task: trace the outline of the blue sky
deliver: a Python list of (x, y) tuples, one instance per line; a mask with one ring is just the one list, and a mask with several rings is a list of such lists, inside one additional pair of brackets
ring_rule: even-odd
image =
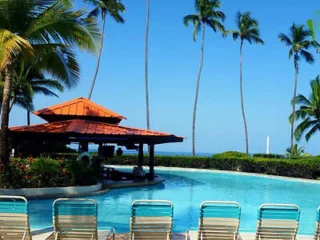
[[(266, 137), (270, 136), (271, 153), (284, 153), (290, 142), (290, 127), (288, 119), (291, 109), (290, 102), (293, 92), (294, 69), (292, 60), (288, 60), (288, 48), (280, 43), (277, 36), (281, 32), (287, 33), (292, 23), (304, 24), (320, 6), (316, 0), (308, 0), (308, 4), (301, 5), (301, 1), (291, 0), (271, 0), (267, 1), (245, 0), (240, 1), (223, 0), (222, 9), (227, 16), (225, 23), (227, 29), (235, 29), (235, 12), (240, 11), (251, 11), (254, 18), (258, 19), (262, 38), (265, 42), (265, 46), (245, 44), (243, 52), (244, 94), (249, 133), (249, 145), (251, 153), (265, 152), (266, 144)], [(192, 116), (196, 80), (200, 56), (200, 40), (194, 42), (192, 38), (192, 27), (186, 28), (182, 21), (183, 16), (194, 13), (194, 0), (169, 0), (161, 1), (151, 0), (149, 66), (151, 129), (163, 131), (186, 137), (185, 142), (157, 146), (157, 151), (191, 152), (191, 136)], [(234, 42), (231, 37), (222, 38), (220, 34), (207, 30), (206, 36), (204, 65), (199, 94), (196, 131), (196, 151), (211, 153), (232, 150), (245, 151), (244, 132), (240, 106), (239, 85), (239, 42)], [(127, 10), (124, 16), (126, 23), (121, 25), (107, 18), (105, 42), (100, 70), (92, 100), (127, 117), (121, 125), (145, 128), (144, 49), (146, 1), (123, 0)], [(78, 54), (82, 72), (81, 80), (76, 88), (64, 92), (59, 99), (40, 96), (35, 99), (36, 110), (41, 108), (82, 96), (87, 97), (96, 64), (96, 56), (85, 53)], [(320, 59), (317, 55), (315, 65), (300, 64), (298, 92), (309, 96), (309, 82), (320, 73)], [(26, 121), (26, 113), (16, 106), (11, 113), (10, 125), (24, 125)], [(301, 146), (306, 146), (306, 151), (312, 154), (319, 154), (320, 133), (307, 142), (301, 141)], [(33, 115), (32, 124), (44, 122)], [(84, 7), (80, 0), (76, 0), (76, 8)]]

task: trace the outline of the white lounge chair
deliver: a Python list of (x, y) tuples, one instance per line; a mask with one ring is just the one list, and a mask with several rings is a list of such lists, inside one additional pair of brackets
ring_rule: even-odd
[(206, 201), (200, 204), (200, 215), (198, 227), (198, 230), (192, 231), (187, 230), (186, 236), (186, 240), (189, 238), (193, 240), (195, 239), (202, 240), (236, 240), (238, 236), (239, 225), (240, 221), (241, 209), (240, 204), (236, 202), (216, 201)]
[(0, 196), (0, 239), (19, 240), (32, 240), (30, 229), (28, 211), (28, 203), (26, 198), (18, 196)]
[(172, 232), (173, 210), (173, 205), (170, 201), (160, 200), (137, 200), (132, 203), (132, 210), (130, 222), (130, 240), (168, 240), (172, 239)]
[(264, 204), (260, 206), (258, 215), (257, 230), (255, 239), (258, 240), (266, 240), (264, 239), (281, 240), (288, 239), (295, 240), (297, 234), (299, 223), (300, 214), (300, 210), (297, 205), (285, 204)]
[[(62, 240), (66, 239), (71, 240), (98, 240), (97, 219), (97, 214), (98, 208), (97, 204), (94, 200), (88, 199), (73, 199), (61, 198), (54, 201), (53, 206), (53, 215), (54, 237), (55, 240)], [(104, 239), (108, 239), (111, 235), (115, 240), (115, 232), (113, 228), (109, 228), (104, 235)]]

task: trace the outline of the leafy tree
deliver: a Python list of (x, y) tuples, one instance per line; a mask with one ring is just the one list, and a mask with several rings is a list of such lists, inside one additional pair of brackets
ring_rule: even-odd
[(89, 93), (88, 98), (91, 99), (95, 84), (96, 80), (99, 70), (103, 47), (104, 43), (105, 31), (106, 18), (108, 14), (110, 15), (112, 19), (119, 23), (124, 23), (124, 19), (121, 15), (121, 13), (125, 12), (125, 7), (121, 2), (120, 0), (85, 0), (85, 2), (88, 2), (94, 4), (95, 8), (89, 14), (89, 18), (94, 17), (98, 17), (96, 16), (101, 15), (102, 19), (102, 32), (101, 43), (98, 57), (97, 62), (95, 73), (93, 78), (91, 87)]
[(312, 136), (320, 130), (320, 78), (318, 75), (315, 79), (310, 82), (311, 89), (311, 93), (308, 99), (303, 95), (298, 95), (291, 104), (296, 104), (301, 105), (299, 109), (295, 111), (294, 115), (290, 114), (290, 122), (294, 118), (297, 120), (302, 120), (300, 124), (296, 127), (295, 132), (295, 138), (299, 141), (305, 133), (305, 141), (309, 141)]
[(243, 12), (245, 13), (238, 12), (236, 18), (237, 30), (231, 31), (234, 40), (236, 40), (240, 39), (240, 93), (241, 107), (244, 124), (245, 134), (246, 152), (247, 156), (249, 153), (248, 132), (245, 112), (244, 105), (243, 92), (243, 88), (242, 84), (243, 80), (242, 73), (242, 66), (243, 62), (242, 53), (243, 45), (245, 41), (249, 42), (250, 44), (254, 43), (259, 44), (264, 44), (264, 41), (261, 39), (259, 30), (258, 21), (255, 19), (251, 17), (251, 13), (249, 12)]
[[(84, 18), (86, 12), (82, 10), (75, 11), (65, 6), (59, 1), (49, 0), (44, 1), (26, 0), (22, 1), (2, 0), (0, 3), (0, 29), (4, 29), (14, 34), (29, 44), (13, 57), (7, 58), (4, 70), (4, 81), (2, 105), (1, 120), (0, 153), (1, 161), (6, 165), (9, 160), (8, 131), (10, 98), (11, 86), (16, 64), (18, 59), (17, 55), (26, 56), (25, 52), (33, 52), (33, 55), (41, 62), (41, 57), (51, 56), (51, 60), (45, 61), (39, 65), (45, 72), (53, 76), (70, 87), (78, 82), (79, 76), (76, 68), (67, 73), (59, 70), (61, 67), (60, 63), (54, 60), (59, 56), (53, 52), (58, 49), (64, 52), (64, 57), (71, 61), (68, 64), (76, 66), (76, 60), (73, 56), (72, 49), (76, 47), (94, 52), (97, 50), (97, 42), (100, 36), (96, 22), (92, 19)], [(10, 44), (4, 48), (11, 52)]]
[(219, 31), (225, 34), (225, 29), (222, 23), (225, 18), (225, 14), (220, 10), (221, 6), (221, 0), (195, 0), (195, 6), (196, 14), (188, 15), (184, 17), (184, 23), (187, 28), (191, 22), (194, 25), (193, 36), (194, 41), (196, 41), (196, 37), (198, 33), (202, 32), (201, 55), (200, 60), (200, 64), (197, 78), (196, 89), (196, 94), (195, 98), (193, 114), (192, 135), (192, 155), (195, 156), (195, 136), (196, 114), (197, 106), (199, 90), (201, 74), (203, 66), (204, 52), (205, 35), (206, 27), (207, 26), (213, 30), (214, 32)]
[[(295, 73), (293, 99), (297, 98), (296, 97), (298, 81), (299, 65), (301, 58), (305, 60), (306, 62), (311, 64), (314, 63), (314, 57), (308, 50), (311, 48), (316, 48), (316, 50), (320, 46), (318, 42), (312, 39), (312, 32), (306, 29), (304, 25), (297, 25), (293, 23), (292, 27), (291, 25), (289, 36), (283, 33), (279, 34), (279, 38), (282, 43), (283, 41), (286, 46), (290, 47), (289, 54), (289, 60), (293, 56)], [(291, 125), (291, 138), (290, 136), (291, 142), (291, 150), (294, 146), (294, 126), (295, 118), (294, 114), (290, 121)], [(292, 104), (292, 114), (296, 113), (295, 112), (295, 103)]]

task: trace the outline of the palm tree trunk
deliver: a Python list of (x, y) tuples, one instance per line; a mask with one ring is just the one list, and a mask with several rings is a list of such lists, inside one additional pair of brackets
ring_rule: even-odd
[(30, 111), (28, 107), (27, 112), (27, 124), (29, 127), (30, 123)]
[(240, 47), (240, 91), (241, 105), (242, 113), (244, 124), (245, 134), (246, 152), (247, 156), (249, 154), (248, 137), (248, 132), (246, 118), (244, 106), (243, 91), (243, 84), (242, 69), (243, 61), (242, 56), (243, 40), (241, 40)]
[(194, 105), (193, 116), (192, 135), (192, 155), (195, 156), (195, 133), (196, 117), (197, 105), (198, 99), (199, 89), (201, 74), (203, 66), (204, 53), (204, 49), (205, 31), (205, 25), (203, 22), (202, 29), (202, 39), (200, 59), (200, 64), (197, 78), (196, 89), (196, 93)]
[[(294, 145), (294, 131), (295, 115), (295, 104), (296, 103), (292, 102), (292, 113), (291, 130), (291, 149), (293, 149)], [(296, 62), (295, 63), (295, 74), (294, 85), (294, 89), (293, 100), (295, 100), (296, 96), (297, 89), (298, 77), (298, 66)], [(297, 57), (295, 54), (295, 62), (297, 58)]]
[(147, 129), (150, 129), (150, 120), (149, 103), (149, 93), (148, 88), (149, 90), (148, 71), (148, 50), (149, 32), (149, 27), (150, 9), (150, 0), (147, 0), (147, 10), (146, 23), (146, 27), (145, 46), (145, 83), (146, 101), (146, 119)]
[(99, 70), (100, 63), (103, 49), (104, 41), (105, 27), (106, 19), (106, 15), (104, 15), (103, 20), (102, 33), (101, 40), (101, 44), (98, 57), (97, 62), (95, 73), (93, 78), (91, 87), (89, 93), (88, 97), (89, 101), (91, 99), (95, 84), (96, 80)]
[(0, 152), (1, 162), (6, 165), (9, 163), (9, 141), (8, 137), (9, 127), (9, 112), (10, 94), (12, 75), (13, 64), (9, 62), (5, 71), (5, 79), (3, 93), (2, 107), (1, 118), (1, 124), (0, 145)]

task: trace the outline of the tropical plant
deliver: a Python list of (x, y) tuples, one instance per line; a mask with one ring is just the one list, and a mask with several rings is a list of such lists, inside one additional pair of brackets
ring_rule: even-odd
[(98, 17), (96, 16), (101, 15), (102, 19), (102, 34), (100, 47), (96, 68), (92, 82), (88, 97), (88, 99), (91, 99), (99, 69), (102, 53), (104, 43), (105, 31), (106, 18), (108, 14), (110, 15), (112, 19), (119, 23), (124, 23), (124, 19), (121, 15), (125, 10), (125, 6), (122, 4), (120, 0), (85, 0), (85, 2), (88, 2), (94, 4), (95, 8), (89, 13), (89, 18), (94, 17)]
[(243, 80), (242, 71), (243, 57), (242, 53), (243, 45), (245, 41), (249, 42), (250, 44), (254, 43), (259, 44), (264, 44), (264, 41), (261, 39), (259, 29), (258, 21), (255, 19), (251, 17), (251, 13), (249, 12), (243, 12), (245, 13), (238, 12), (236, 16), (236, 18), (237, 30), (229, 31), (232, 35), (234, 40), (236, 40), (240, 39), (240, 93), (241, 109), (243, 118), (245, 133), (245, 139), (246, 153), (248, 156), (249, 152), (249, 148), (248, 133), (247, 124), (244, 106), (243, 91), (243, 86), (242, 84)]
[(296, 104), (301, 105), (299, 109), (295, 111), (294, 115), (291, 114), (289, 119), (291, 122), (294, 117), (297, 120), (302, 120), (300, 124), (296, 127), (295, 132), (295, 138), (299, 141), (305, 133), (305, 138), (307, 143), (313, 135), (320, 130), (320, 78), (318, 75), (315, 79), (310, 82), (311, 90), (311, 94), (308, 98), (301, 94), (296, 97), (292, 103), (292, 104)]
[(147, 129), (150, 129), (150, 121), (149, 102), (149, 92), (148, 65), (148, 59), (149, 35), (149, 28), (150, 10), (150, 0), (147, 0), (147, 8), (146, 21), (146, 25), (145, 44), (145, 85), (146, 103), (146, 117)]
[(312, 33), (313, 40), (316, 40), (316, 34), (319, 29), (320, 23), (319, 18), (320, 14), (320, 10), (319, 10), (315, 12), (314, 17), (307, 20), (307, 25), (309, 29)]
[(302, 157), (304, 155), (305, 147), (298, 147), (298, 145), (296, 144), (294, 144), (293, 148), (290, 148), (290, 147), (286, 149), (286, 157), (291, 158), (295, 158)]
[[(293, 101), (296, 97), (298, 81), (299, 63), (302, 57), (306, 62), (311, 64), (314, 63), (314, 57), (308, 50), (309, 48), (313, 48), (317, 49), (320, 46), (318, 42), (312, 39), (312, 32), (306, 29), (304, 25), (298, 25), (294, 24), (291, 26), (289, 35), (282, 33), (279, 34), (279, 38), (282, 43), (283, 41), (286, 46), (290, 47), (289, 54), (289, 60), (293, 55), (295, 73), (294, 82)], [(294, 146), (294, 131), (295, 115), (294, 117), (296, 103), (292, 103), (292, 112), (293, 116), (290, 121), (291, 127), (291, 134), (290, 138), (291, 142), (291, 150)]]
[[(0, 29), (4, 29), (18, 36), (28, 42), (28, 48), (29, 52), (33, 52), (39, 62), (39, 66), (47, 73), (56, 77), (60, 81), (65, 83), (70, 87), (76, 83), (79, 78), (79, 73), (77, 68), (72, 69), (72, 66), (78, 66), (72, 49), (76, 47), (94, 52), (97, 50), (97, 42), (100, 36), (96, 22), (92, 19), (84, 18), (86, 12), (82, 10), (75, 11), (64, 6), (61, 2), (52, 0), (42, 1), (27, 0), (21, 1), (1, 0), (0, 3), (0, 20)], [(1, 161), (6, 165), (9, 161), (8, 128), (9, 118), (9, 110), (11, 86), (14, 72), (19, 57), (11, 58), (7, 61), (4, 71), (4, 86), (2, 104), (0, 148), (0, 153)], [(55, 61), (59, 56), (53, 52), (58, 49), (64, 53), (63, 57), (69, 60), (68, 64), (71, 70), (68, 72), (60, 71), (61, 67), (61, 61)], [(41, 61), (41, 57), (52, 56), (48, 61)], [(19, 54), (25, 56), (26, 49)], [(10, 49), (10, 44), (4, 48)]]
[[(16, 66), (16, 68), (13, 74), (11, 90), (10, 97), (10, 102), (9, 111), (10, 113), (14, 105), (17, 105), (27, 110), (27, 124), (30, 125), (30, 111), (34, 110), (33, 98), (35, 94), (42, 94), (46, 96), (51, 96), (58, 97), (58, 95), (52, 90), (56, 90), (63, 93), (64, 88), (63, 84), (57, 80), (50, 79), (46, 79), (44, 73), (35, 65), (30, 66), (25, 64), (25, 59), (22, 58)], [(0, 101), (2, 101), (3, 86), (3, 82), (0, 77)], [(65, 64), (66, 69), (68, 64)]]
[(193, 113), (192, 134), (192, 155), (195, 156), (195, 136), (196, 114), (197, 106), (199, 90), (201, 74), (203, 66), (205, 34), (206, 26), (210, 27), (214, 32), (219, 31), (225, 34), (225, 29), (222, 23), (225, 18), (225, 14), (220, 10), (221, 4), (220, 0), (195, 0), (195, 6), (196, 14), (192, 14), (184, 17), (184, 23), (187, 28), (191, 22), (194, 26), (193, 35), (193, 40), (196, 41), (196, 37), (199, 32), (202, 32), (202, 37), (200, 63), (197, 79), (196, 88), (196, 93), (195, 97)]

